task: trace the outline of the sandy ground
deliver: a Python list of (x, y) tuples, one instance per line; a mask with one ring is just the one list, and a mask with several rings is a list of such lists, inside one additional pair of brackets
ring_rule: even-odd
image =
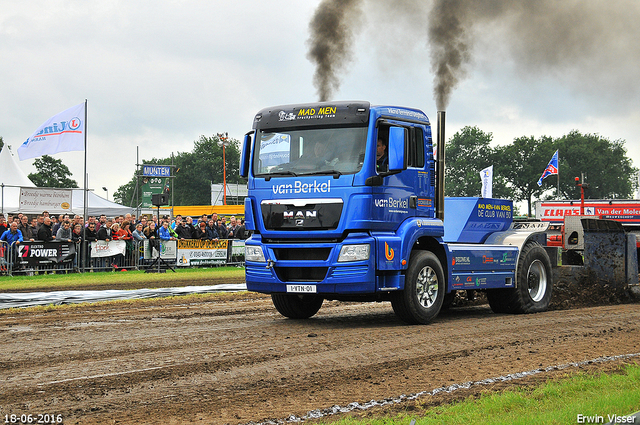
[[(451, 385), (608, 356), (640, 353), (640, 309), (637, 303), (555, 310), (533, 315), (505, 315), (492, 313), (487, 304), (454, 308), (444, 312), (429, 326), (406, 326), (395, 317), (389, 303), (370, 304), (327, 302), (314, 318), (300, 322), (278, 316), (268, 297), (246, 293), (191, 302), (177, 299), (135, 303), (100, 304), (35, 312), (19, 311), (0, 315), (0, 415), (61, 414), (65, 424), (203, 423), (232, 424), (284, 419), (292, 415), (302, 416), (313, 410), (383, 399)], [(385, 412), (401, 410), (412, 412), (416, 404), (440, 404), (471, 395), (535, 382), (579, 370), (613, 370), (624, 363), (640, 361), (638, 356), (624, 359), (541, 373), (533, 377), (422, 397), (385, 408)], [(376, 408), (359, 414), (378, 414), (382, 408)]]

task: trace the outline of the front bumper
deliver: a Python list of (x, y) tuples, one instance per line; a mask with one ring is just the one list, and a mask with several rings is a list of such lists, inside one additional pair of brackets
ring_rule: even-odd
[[(375, 241), (373, 237), (363, 233), (350, 235), (342, 241), (310, 241), (301, 239), (263, 242), (261, 235), (255, 235), (246, 241), (246, 245), (256, 245), (262, 247), (266, 262), (245, 262), (247, 290), (265, 293), (279, 293), (286, 292), (288, 284), (316, 285), (316, 293), (335, 294), (366, 294), (376, 292)], [(370, 254), (367, 260), (347, 262), (337, 262), (343, 245), (370, 244)]]

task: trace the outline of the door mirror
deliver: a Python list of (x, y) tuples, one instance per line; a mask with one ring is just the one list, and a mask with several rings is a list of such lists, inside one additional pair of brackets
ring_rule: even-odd
[(401, 127), (393, 126), (389, 128), (389, 147), (388, 151), (389, 163), (389, 172), (396, 172), (404, 170), (407, 168), (407, 160), (406, 151), (408, 136), (408, 129)]
[(253, 131), (248, 133), (244, 137), (240, 159), (240, 168), (239, 173), (241, 177), (246, 178), (248, 174), (250, 164), (251, 150), (252, 137)]

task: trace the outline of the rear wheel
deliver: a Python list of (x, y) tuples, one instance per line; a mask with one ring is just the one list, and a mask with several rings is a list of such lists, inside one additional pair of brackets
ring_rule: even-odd
[(550, 259), (542, 246), (534, 242), (529, 242), (524, 247), (520, 255), (517, 270), (517, 288), (487, 290), (487, 297), (492, 310), (497, 313), (532, 313), (544, 311), (548, 308), (551, 299), (553, 286), (553, 279)]
[(306, 319), (316, 314), (323, 304), (323, 298), (317, 295), (282, 294), (271, 294), (272, 302), (279, 313), (286, 317), (293, 319)]
[(445, 289), (444, 274), (439, 260), (436, 255), (428, 251), (414, 251), (411, 255), (405, 279), (405, 286), (403, 291), (392, 293), (391, 301), (394, 312), (400, 319), (409, 324), (428, 324), (437, 316), (443, 304)]

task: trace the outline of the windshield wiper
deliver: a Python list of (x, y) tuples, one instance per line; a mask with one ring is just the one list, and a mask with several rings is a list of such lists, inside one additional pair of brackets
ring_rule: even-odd
[(299, 175), (295, 173), (287, 170), (288, 171), (280, 171), (272, 173), (266, 173), (256, 174), (255, 177), (265, 177), (265, 180), (268, 181), (273, 177), (290, 176), (298, 177), (297, 176)]
[(336, 179), (343, 174), (339, 171), (332, 169), (329, 170), (326, 170), (313, 172), (309, 173), (305, 173), (302, 175), (324, 175), (329, 174), (333, 175)]

